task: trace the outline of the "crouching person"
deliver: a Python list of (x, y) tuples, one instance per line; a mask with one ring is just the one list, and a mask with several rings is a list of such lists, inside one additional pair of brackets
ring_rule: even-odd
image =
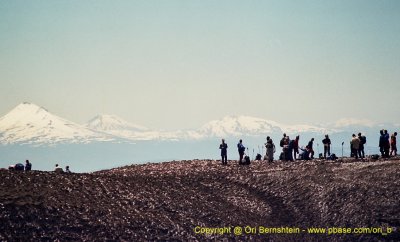
[(64, 173), (63, 169), (60, 167), (59, 166), (57, 163), (55, 166), (55, 168), (54, 172), (58, 174)]

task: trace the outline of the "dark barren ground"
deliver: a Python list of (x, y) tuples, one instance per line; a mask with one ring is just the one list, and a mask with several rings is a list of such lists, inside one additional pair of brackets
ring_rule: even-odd
[[(269, 165), (264, 162), (255, 162), (245, 168), (231, 161), (229, 166), (221, 166), (218, 161), (202, 160), (184, 161), (130, 166), (86, 174), (55, 174), (51, 172), (20, 172), (0, 171), (0, 241), (83, 241), (203, 241), (207, 240), (220, 241), (400, 241), (400, 159), (357, 162), (346, 160), (339, 162), (311, 161), (307, 162), (277, 162)], [(309, 227), (391, 227), (395, 230), (389, 235), (375, 234), (327, 235), (302, 233), (298, 234), (250, 234), (237, 236), (232, 234), (197, 234), (193, 231), (196, 226), (209, 227), (239, 226), (294, 227), (305, 229)]]

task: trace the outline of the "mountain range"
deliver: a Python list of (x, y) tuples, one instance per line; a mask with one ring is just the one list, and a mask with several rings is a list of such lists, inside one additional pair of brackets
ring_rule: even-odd
[(233, 137), (252, 137), (279, 136), (284, 132), (291, 136), (302, 134), (307, 136), (328, 134), (337, 134), (362, 131), (364, 133), (378, 133), (378, 130), (384, 127), (390, 130), (398, 129), (400, 125), (390, 124), (376, 124), (368, 120), (348, 119), (341, 119), (333, 123), (321, 125), (311, 125), (307, 124), (295, 125), (288, 125), (269, 120), (246, 116), (226, 116), (219, 120), (214, 120), (207, 123), (198, 129), (194, 130), (182, 130), (170, 131), (154, 130), (141, 125), (133, 124), (115, 115), (99, 115), (90, 120), (88, 123), (82, 125), (62, 118), (35, 104), (25, 102), (20, 104), (5, 115), (0, 118), (0, 144), (20, 144), (49, 145), (61, 143), (123, 142), (147, 141), (158, 140), (165, 141), (198, 140)]

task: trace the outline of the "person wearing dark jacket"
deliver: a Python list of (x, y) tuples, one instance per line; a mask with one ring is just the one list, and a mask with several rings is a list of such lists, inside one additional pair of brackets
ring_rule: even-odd
[(290, 138), (287, 139), (289, 139), (288, 150), (287, 155), (286, 157), (287, 161), (294, 161), (293, 158), (292, 154), (294, 145), (295, 140), (294, 142), (294, 140), (290, 140)]
[(309, 154), (310, 156), (310, 150), (308, 146), (304, 147), (306, 148), (300, 148), (301, 152), (302, 151), (299, 156), (299, 159), (302, 160), (310, 160)]
[(385, 157), (388, 158), (389, 158), (390, 144), (390, 136), (387, 130), (384, 130), (384, 149)]
[(296, 136), (296, 137), (293, 143), (293, 159), (295, 160), (297, 159), (296, 154), (299, 154), (299, 136)]
[(242, 142), (242, 141), (241, 139), (237, 145), (239, 156), (239, 164), (242, 164), (244, 154), (245, 150), (245, 148)]
[(360, 133), (358, 133), (358, 137), (360, 141), (359, 149), (358, 151), (359, 157), (363, 159), (364, 157), (365, 159), (365, 153), (364, 149), (365, 149), (364, 145), (366, 144), (366, 137), (364, 136)]
[(308, 145), (309, 149), (310, 156), (311, 155), (310, 159), (313, 159), (314, 158), (314, 154), (313, 145), (314, 138), (313, 138), (309, 141)]
[(385, 137), (384, 136), (384, 130), (380, 130), (379, 146), (381, 155), (383, 157), (385, 157), (384, 145), (385, 141), (384, 142)]
[(32, 164), (28, 161), (30, 160), (26, 160), (25, 169), (25, 171), (31, 171), (32, 167)]
[(326, 155), (328, 152), (328, 157), (330, 156), (330, 152), (331, 140), (330, 140), (328, 135), (325, 135), (325, 139), (322, 140), (322, 142), (324, 146), (324, 159), (326, 159)]
[(290, 159), (291, 154), (292, 156), (291, 152), (293, 152), (289, 149), (290, 139), (288, 135), (287, 137), (285, 133), (285, 137), (283, 139), (282, 143), (283, 143), (281, 156), (280, 159), (285, 161), (289, 161)]
[(66, 166), (65, 171), (65, 173), (72, 173), (70, 170), (69, 166)]
[(226, 144), (224, 139), (222, 139), (222, 143), (220, 144), (219, 148), (221, 151), (221, 160), (223, 165), (227, 165), (227, 151), (228, 145)]
[(282, 139), (280, 141), (280, 147), (284, 147), (285, 142), (286, 138), (286, 133), (284, 133)]

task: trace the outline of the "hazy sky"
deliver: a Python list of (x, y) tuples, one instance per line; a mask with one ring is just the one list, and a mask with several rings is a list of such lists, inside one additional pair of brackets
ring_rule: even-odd
[(365, 118), (380, 122), (399, 122), (400, 78), (400, 0), (324, 1), (237, 1), (175, 0), (111, 1), (32, 1), (0, 0), (0, 117), (22, 101), (29, 101), (45, 107), (55, 114), (82, 124), (99, 113), (116, 114), (131, 122), (160, 129), (195, 128), (212, 119), (218, 119), (226, 115), (249, 115), (287, 123), (312, 123), (329, 122), (344, 117)]

